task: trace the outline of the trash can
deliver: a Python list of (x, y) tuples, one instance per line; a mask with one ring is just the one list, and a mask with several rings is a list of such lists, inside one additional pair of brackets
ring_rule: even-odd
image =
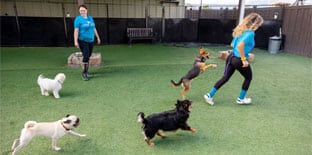
[(282, 39), (282, 38), (278, 36), (274, 36), (269, 38), (269, 42), (268, 51), (272, 54), (277, 54), (280, 50)]

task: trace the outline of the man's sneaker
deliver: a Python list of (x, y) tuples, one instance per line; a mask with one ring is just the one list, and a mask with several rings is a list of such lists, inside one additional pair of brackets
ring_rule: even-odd
[(209, 93), (208, 93), (204, 95), (204, 98), (207, 103), (211, 105), (214, 105), (213, 98), (211, 98)]
[(251, 104), (252, 102), (251, 98), (245, 98), (243, 99), (237, 98), (236, 103), (241, 104)]
[(85, 73), (82, 74), (82, 79), (85, 81), (89, 80), (88, 79), (88, 75)]

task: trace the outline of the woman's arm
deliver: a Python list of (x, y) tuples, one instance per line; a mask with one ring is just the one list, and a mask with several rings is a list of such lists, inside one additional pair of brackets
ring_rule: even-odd
[(97, 44), (100, 44), (101, 42), (100, 38), (96, 29), (97, 28), (94, 28), (94, 32), (97, 39)]
[(78, 37), (79, 30), (80, 29), (76, 28), (74, 30), (74, 43), (75, 47), (79, 48)]
[(244, 42), (240, 42), (238, 45), (238, 50), (241, 58), (242, 64), (243, 62), (243, 67), (248, 67), (249, 66), (249, 62), (247, 61), (245, 56), (244, 53), (244, 46), (245, 46)]

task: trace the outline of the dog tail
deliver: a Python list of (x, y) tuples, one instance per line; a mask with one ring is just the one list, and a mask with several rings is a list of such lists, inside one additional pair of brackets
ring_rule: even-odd
[(34, 127), (37, 123), (36, 121), (27, 121), (24, 125), (25, 130), (26, 129)]
[(175, 87), (180, 86), (182, 82), (182, 77), (178, 83), (176, 83), (172, 80), (171, 79), (171, 84)]
[(145, 114), (143, 112), (139, 112), (137, 115), (137, 121), (141, 123), (144, 123), (145, 119), (144, 116), (145, 118)]
[(41, 74), (37, 77), (39, 78), (37, 79), (42, 78), (40, 79), (45, 78), (43, 74)]
[(45, 78), (43, 75), (44, 74), (40, 74), (38, 77), (37, 81), (38, 85), (40, 85), (40, 81)]

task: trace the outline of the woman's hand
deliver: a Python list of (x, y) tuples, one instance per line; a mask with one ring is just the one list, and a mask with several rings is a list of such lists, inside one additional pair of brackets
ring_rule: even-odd
[(243, 66), (242, 67), (244, 68), (249, 66), (249, 62), (246, 60), (242, 60)]
[(78, 41), (75, 41), (74, 44), (76, 48), (80, 48), (79, 47)]
[(97, 38), (97, 44), (101, 44), (101, 42), (100, 38)]

